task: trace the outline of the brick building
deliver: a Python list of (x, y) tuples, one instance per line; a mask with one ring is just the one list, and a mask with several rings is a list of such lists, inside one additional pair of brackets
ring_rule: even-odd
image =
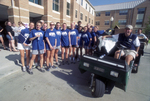
[(150, 0), (138, 0), (136, 1), (129, 2), (114, 4), (106, 5), (94, 6), (95, 8), (96, 17), (95, 18), (95, 25), (99, 26), (99, 29), (102, 30), (104, 29), (105, 30), (111, 27), (111, 23), (110, 18), (113, 17), (114, 19), (113, 23), (112, 21), (112, 26), (116, 24), (118, 24), (121, 30), (119, 31), (122, 32), (127, 24), (129, 24), (133, 25), (134, 29), (133, 31), (134, 33), (136, 32), (138, 28), (143, 28), (141, 29), (145, 28), (145, 23), (148, 22), (148, 18), (150, 17)]
[(83, 26), (89, 23), (94, 25), (95, 20), (94, 22), (95, 17), (94, 8), (91, 3), (87, 0), (0, 0), (0, 25), (4, 24), (5, 21), (9, 21), (14, 22), (17, 24), (18, 21), (22, 21), (24, 23), (28, 23), (31, 21), (35, 22), (41, 19), (42, 19), (46, 22), (48, 22), (48, 23), (52, 21), (55, 22), (67, 23), (67, 24), (69, 27), (71, 22), (76, 22), (80, 20), (82, 21)]

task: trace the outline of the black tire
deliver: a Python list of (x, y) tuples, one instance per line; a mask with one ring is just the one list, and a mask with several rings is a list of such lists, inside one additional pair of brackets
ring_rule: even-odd
[(104, 82), (100, 81), (102, 80), (95, 79), (93, 83), (93, 86), (91, 90), (92, 96), (97, 97), (103, 97), (103, 96), (105, 92), (105, 86)]
[(137, 66), (132, 69), (132, 73), (138, 73), (138, 70), (139, 66)]

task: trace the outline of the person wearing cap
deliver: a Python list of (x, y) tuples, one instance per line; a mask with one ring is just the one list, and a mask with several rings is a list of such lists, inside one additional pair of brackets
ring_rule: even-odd
[(78, 25), (75, 25), (75, 29), (79, 30), (77, 29), (80, 27), (82, 23), (81, 21), (78, 21)]
[[(140, 43), (138, 38), (137, 35), (133, 34), (132, 33), (133, 26), (131, 25), (127, 25), (125, 28), (125, 33), (122, 33), (114, 35), (106, 35), (102, 37), (103, 39), (107, 37), (112, 37), (114, 38), (119, 42), (128, 48), (127, 50), (123, 50), (123, 53), (122, 51), (121, 56), (124, 56), (125, 54), (125, 59), (128, 65), (130, 65), (130, 61), (132, 61), (136, 57), (138, 56), (139, 46), (140, 48)], [(115, 54), (114, 58), (118, 59), (119, 58), (120, 50), (117, 50), (115, 53)], [(131, 45), (129, 45), (125, 43), (129, 43)]]

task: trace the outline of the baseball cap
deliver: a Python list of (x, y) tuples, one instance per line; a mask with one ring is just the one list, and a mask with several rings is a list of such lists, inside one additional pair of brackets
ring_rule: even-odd
[(128, 28), (132, 30), (133, 28), (133, 26), (131, 25), (126, 25), (125, 29), (126, 28)]

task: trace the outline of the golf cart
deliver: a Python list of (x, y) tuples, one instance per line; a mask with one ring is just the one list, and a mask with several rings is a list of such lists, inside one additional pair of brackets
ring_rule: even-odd
[(115, 59), (114, 56), (115, 51), (118, 49), (123, 50), (128, 48), (118, 42), (117, 43), (115, 39), (111, 38), (107, 38), (103, 40), (102, 41), (102, 37), (100, 37), (98, 38), (99, 42), (97, 48), (95, 51), (93, 56), (85, 55), (83, 55), (80, 61), (79, 68), (80, 72), (83, 73), (87, 71), (91, 73), (91, 82), (90, 86), (92, 95), (95, 97), (101, 97), (106, 93), (110, 94), (114, 86), (115, 86), (122, 89), (122, 90), (126, 91), (129, 78), (133, 68), (134, 61), (135, 60), (131, 61), (130, 65), (127, 64), (125, 60), (125, 58), (121, 57), (121, 51), (120, 54), (119, 59)]

